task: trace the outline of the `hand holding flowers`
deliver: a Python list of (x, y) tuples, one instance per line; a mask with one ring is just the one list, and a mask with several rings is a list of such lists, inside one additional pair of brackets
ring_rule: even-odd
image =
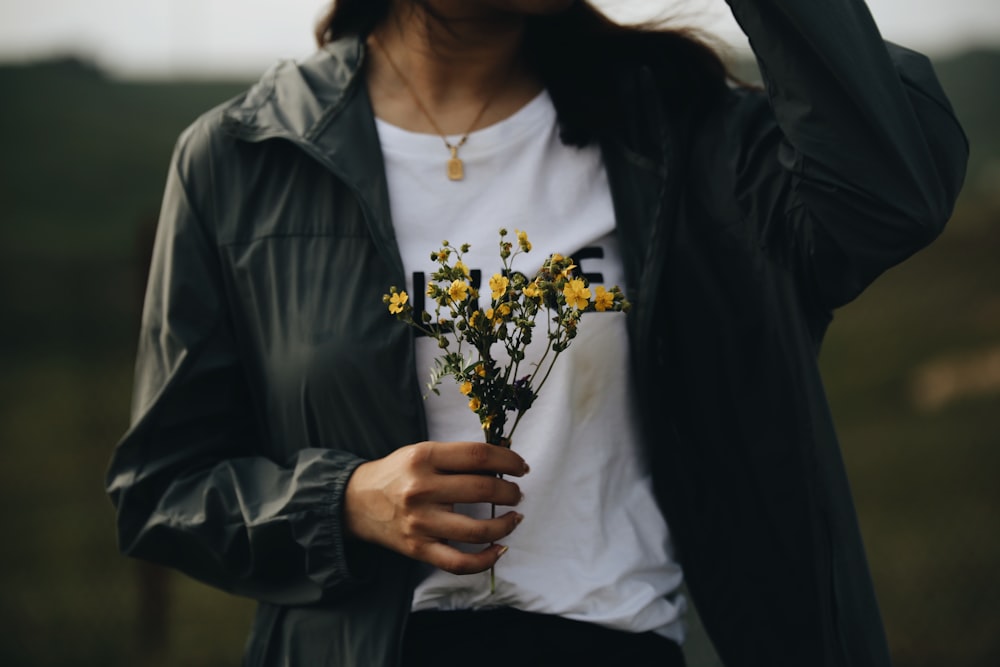
[[(597, 286), (593, 291), (585, 279), (574, 272), (577, 267), (571, 258), (552, 253), (532, 276), (513, 269), (514, 259), (531, 251), (531, 244), (525, 232), (516, 230), (516, 244), (508, 239), (507, 229), (500, 229), (499, 252), (502, 269), (487, 281), (490, 297), (486, 308), (481, 304), (479, 291), (472, 285), (470, 272), (462, 258), (470, 250), (467, 244), (455, 248), (446, 241), (430, 257), (439, 267), (432, 275), (426, 294), (434, 304), (433, 313), (414, 313), (407, 293), (393, 286), (382, 298), (392, 316), (435, 339), (443, 353), (434, 361), (428, 388), (436, 393), (443, 378), (450, 375), (468, 400), (468, 408), (477, 415), (488, 443), (509, 448), (516, 427), (535, 401), (555, 363), (577, 335), (584, 312), (626, 311), (631, 307), (618, 287)], [(527, 359), (526, 350), (535, 338), (543, 337), (545, 342), (537, 358)], [(539, 314), (547, 315), (539, 325)]]

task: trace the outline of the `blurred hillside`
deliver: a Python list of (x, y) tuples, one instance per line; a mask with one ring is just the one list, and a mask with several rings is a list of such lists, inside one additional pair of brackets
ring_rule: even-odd
[[(187, 667), (237, 665), (252, 611), (249, 603), (121, 558), (115, 548), (112, 510), (103, 490), (104, 469), (114, 443), (126, 429), (134, 347), (148, 246), (172, 146), (179, 132), (201, 112), (237, 94), (248, 82), (118, 82), (77, 60), (0, 67), (0, 363), (0, 523), (9, 535), (0, 554), (0, 664), (21, 666), (104, 665), (183, 665)], [(968, 181), (951, 225), (937, 243), (887, 275), (834, 320), (822, 358), (897, 667), (993, 667), (1000, 664), (1000, 533), (997, 529), (1000, 461), (1000, 173), (1000, 52), (978, 51), (939, 60), (935, 65), (973, 144)]]

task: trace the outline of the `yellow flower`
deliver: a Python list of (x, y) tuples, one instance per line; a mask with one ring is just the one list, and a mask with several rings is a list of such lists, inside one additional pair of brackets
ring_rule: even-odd
[(489, 415), (481, 421), (481, 427), (483, 430), (487, 430), (491, 427), (494, 415)]
[(569, 280), (563, 291), (567, 303), (570, 307), (582, 310), (586, 308), (589, 302), (590, 292), (582, 279), (577, 278)]
[(479, 319), (483, 314), (481, 310), (477, 310), (472, 313), (469, 319), (469, 326), (475, 327)]
[(389, 309), (390, 313), (394, 314), (398, 314), (402, 312), (408, 299), (408, 294), (404, 291), (400, 291), (400, 292), (392, 294), (390, 298)]
[(454, 280), (450, 285), (448, 291), (450, 298), (456, 302), (464, 300), (467, 296), (469, 291), (469, 285), (465, 281), (459, 280)]
[(525, 286), (522, 291), (524, 295), (530, 298), (539, 298), (541, 295), (541, 289), (537, 281), (533, 281), (533, 282)]
[(469, 270), (466, 264), (462, 260), (457, 260), (454, 268), (461, 271), (466, 277), (470, 276)]
[(531, 250), (532, 246), (529, 240), (528, 241), (527, 233), (524, 231), (515, 230), (520, 248), (525, 252), (529, 252)]
[(481, 404), (480, 399), (476, 397), (472, 397), (469, 402), (468, 405), (471, 411), (476, 412), (480, 408)]
[(464, 395), (468, 395), (472, 389), (472, 383), (469, 381), (464, 381), (459, 388), (460, 393)]
[(509, 282), (508, 278), (499, 274), (494, 274), (489, 281), (489, 285), (492, 291), (492, 299), (496, 300), (502, 297), (506, 293)]
[(574, 264), (570, 264), (560, 272), (558, 276), (559, 279), (569, 279), (573, 270), (578, 266)]
[[(486, 316), (498, 329), (503, 323), (504, 319), (510, 316), (511, 312), (511, 307), (505, 303), (500, 305), (497, 309), (489, 308), (486, 311)], [(480, 374), (485, 375), (485, 371), (481, 371)]]
[(480, 377), (485, 377), (486, 375), (486, 370), (483, 364), (482, 363), (478, 364), (477, 363), (476, 372)]
[(594, 303), (596, 311), (601, 312), (613, 308), (614, 298), (614, 294), (608, 291), (602, 286), (597, 286), (596, 291)]

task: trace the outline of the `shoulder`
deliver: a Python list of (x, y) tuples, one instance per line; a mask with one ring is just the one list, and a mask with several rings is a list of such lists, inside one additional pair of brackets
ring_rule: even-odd
[(225, 128), (227, 111), (240, 103), (246, 96), (246, 91), (235, 98), (226, 101), (202, 113), (179, 134), (175, 143), (173, 158), (174, 164), (182, 178), (187, 179), (191, 173), (211, 163), (214, 155), (218, 154), (221, 147), (231, 142), (233, 138)]
[(301, 60), (279, 60), (242, 93), (201, 114), (180, 135), (177, 142), (178, 157), (188, 163), (196, 163), (224, 154), (241, 141), (251, 143), (274, 137), (305, 137), (348, 99), (357, 87), (364, 60), (364, 47), (358, 40), (351, 38), (332, 43)]
[(782, 135), (772, 107), (764, 90), (740, 85), (731, 85), (725, 93), (696, 119), (692, 127), (692, 151), (710, 156), (715, 151), (723, 151), (732, 159), (738, 162), (749, 158), (749, 152), (759, 145), (781, 140)]
[[(656, 34), (641, 37), (633, 48), (634, 57), (619, 61), (613, 98), (616, 137), (637, 152), (656, 160), (657, 144), (666, 145), (676, 160), (690, 168), (718, 161), (735, 165), (744, 160), (758, 147), (780, 139), (780, 132), (765, 89), (737, 81), (721, 59), (704, 45), (689, 41), (682, 35)], [(696, 55), (695, 62), (689, 56)]]
[(672, 31), (654, 31), (623, 36), (625, 45), (617, 50), (625, 56), (619, 58), (615, 69), (623, 103), (618, 110), (619, 115), (627, 118), (637, 108), (647, 115), (651, 113), (659, 116), (661, 124), (672, 132), (674, 149), (690, 150), (700, 142), (704, 151), (710, 144), (720, 149), (745, 144), (771, 132), (777, 126), (765, 89), (739, 81), (729, 63), (711, 42), (685, 30)]
[[(627, 123), (637, 114), (656, 113), (657, 107), (674, 117), (695, 112), (717, 102), (724, 92), (728, 76), (725, 63), (710, 43), (701, 39), (696, 33), (682, 29), (662, 29), (598, 22), (593, 25), (576, 26), (551, 34), (529, 35), (528, 46), (531, 59), (537, 66), (555, 102), (562, 128), (574, 138), (566, 143), (585, 143), (596, 138), (611, 138), (617, 129), (633, 130)], [(617, 122), (626, 118), (626, 128), (620, 128)]]

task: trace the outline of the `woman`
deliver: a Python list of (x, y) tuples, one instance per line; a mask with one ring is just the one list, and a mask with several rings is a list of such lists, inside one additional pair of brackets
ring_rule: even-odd
[[(568, 0), (339, 0), (319, 26), (320, 53), (301, 64), (280, 64), (244, 95), (203, 116), (180, 138), (168, 179), (143, 319), (131, 429), (117, 446), (107, 477), (124, 553), (167, 564), (220, 588), (261, 601), (245, 659), (250, 665), (541, 664), (683, 664), (683, 579), (725, 665), (889, 665), (888, 651), (816, 358), (832, 310), (854, 298), (878, 275), (933, 240), (948, 218), (965, 172), (966, 141), (925, 57), (883, 42), (862, 1), (729, 0), (766, 76), (764, 92), (731, 84), (717, 55), (686, 33), (618, 27), (585, 3)], [(493, 272), (492, 244), (498, 226), (528, 230), (539, 257), (550, 251), (573, 255), (590, 283), (621, 284), (634, 306), (627, 316), (586, 315), (579, 339), (519, 431), (512, 450), (484, 445), (475, 421), (455, 408), (454, 396), (423, 401), (419, 384), (434, 350), (386, 314), (380, 298), (391, 284), (415, 289), (430, 270), (426, 256), (445, 238), (472, 244), (471, 267)], [(499, 578), (495, 595), (483, 583), (491, 568)], [(502, 506), (494, 519), (479, 512), (488, 503)]]

